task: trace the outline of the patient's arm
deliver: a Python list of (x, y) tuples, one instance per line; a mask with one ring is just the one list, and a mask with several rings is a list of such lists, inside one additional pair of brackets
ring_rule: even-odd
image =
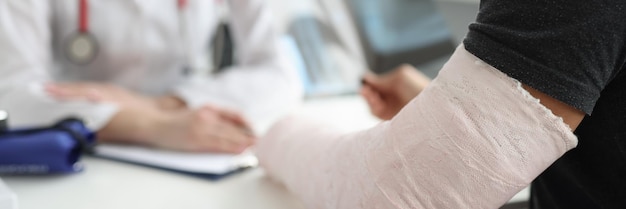
[[(578, 141), (569, 128), (575, 128), (583, 117), (582, 113), (543, 94), (526, 87), (527, 91), (519, 83), (470, 54), (461, 45), (433, 82), (390, 121), (384, 122), (373, 128), (356, 133), (346, 134), (326, 126), (296, 117), (288, 118), (278, 123), (258, 144), (259, 159), (270, 176), (282, 182), (311, 208), (497, 208), (526, 186), (544, 170), (567, 151), (575, 147)], [(541, 104), (536, 98), (542, 99)]]

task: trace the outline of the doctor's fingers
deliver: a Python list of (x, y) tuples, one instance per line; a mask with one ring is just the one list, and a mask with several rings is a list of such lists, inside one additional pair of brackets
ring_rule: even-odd
[(231, 124), (223, 124), (225, 125), (218, 126), (214, 129), (208, 131), (206, 138), (202, 141), (203, 147), (210, 149), (207, 151), (213, 151), (233, 153), (239, 153), (243, 151), (249, 147), (254, 144), (255, 138), (251, 137), (247, 133), (243, 132), (238, 128)]
[(228, 110), (222, 110), (219, 112), (221, 117), (227, 120), (237, 126), (240, 130), (244, 132), (250, 136), (254, 136), (254, 134), (249, 123), (244, 118), (242, 115), (236, 112)]
[(79, 92), (86, 90), (93, 89), (100, 91), (105, 92), (120, 94), (127, 92), (129, 91), (119, 86), (107, 83), (91, 82), (65, 82), (63, 83), (53, 83), (47, 84), (47, 87), (57, 88), (61, 89), (74, 91)]
[(98, 88), (83, 86), (68, 85), (62, 84), (49, 84), (45, 86), (45, 89), (48, 94), (56, 99), (63, 100), (88, 100), (94, 102), (100, 102), (105, 99)]
[(199, 111), (209, 111), (218, 113), (219, 116), (227, 121), (233, 123), (239, 127), (241, 129), (246, 132), (251, 136), (255, 135), (254, 134), (249, 123), (248, 122), (241, 114), (235, 111), (222, 108), (220, 108), (210, 105), (203, 105), (205, 106), (201, 107)]
[(224, 140), (217, 143), (219, 144), (215, 145), (214, 149), (208, 151), (217, 152), (230, 153), (237, 154), (241, 153), (247, 149), (252, 146), (252, 144), (246, 145), (237, 144), (227, 140)]
[(105, 83), (85, 82), (77, 82), (73, 83), (52, 83), (46, 85), (46, 90), (51, 93), (66, 98), (84, 98), (100, 100), (111, 100), (122, 97), (127, 97), (133, 95), (130, 91), (114, 85)]
[(256, 137), (250, 134), (250, 131), (228, 121), (225, 121), (216, 127), (219, 128), (219, 131), (214, 132), (214, 135), (220, 138), (239, 145), (244, 146), (249, 146), (255, 143)]

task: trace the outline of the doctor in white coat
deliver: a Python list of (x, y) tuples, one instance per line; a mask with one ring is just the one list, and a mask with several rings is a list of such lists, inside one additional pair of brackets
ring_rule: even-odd
[[(0, 0), (0, 108), (9, 111), (11, 127), (48, 125), (65, 117), (72, 116), (83, 118), (91, 129), (97, 131), (100, 142), (123, 142), (183, 151), (212, 151), (237, 153), (254, 143), (254, 135), (248, 130), (258, 125), (256, 121), (278, 116), (298, 102), (302, 92), (296, 72), (291, 66), (281, 49), (270, 13), (263, 0), (4, 0)], [(202, 73), (203, 61), (207, 56), (207, 49), (219, 23), (226, 7), (236, 49), (236, 64), (221, 74)]]

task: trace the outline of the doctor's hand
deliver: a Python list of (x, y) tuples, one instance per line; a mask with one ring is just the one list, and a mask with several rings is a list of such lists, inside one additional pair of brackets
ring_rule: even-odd
[(210, 106), (205, 106), (196, 110), (170, 112), (172, 113), (156, 131), (154, 145), (158, 147), (183, 151), (202, 152), (215, 152), (238, 153), (242, 152), (255, 143), (255, 137), (247, 123), (241, 116), (234, 112)]
[(372, 113), (379, 118), (384, 120), (388, 120), (392, 118), (409, 102), (415, 97), (430, 83), (430, 79), (412, 66), (405, 63), (392, 71), (382, 75), (377, 75), (370, 73), (366, 74), (363, 79), (363, 85), (359, 93), (364, 97), (368, 104)]
[(172, 96), (167, 96), (156, 98), (151, 98), (108, 84), (83, 82), (81, 83), (63, 83), (47, 84), (46, 89), (49, 94), (59, 100), (86, 100), (94, 102), (109, 102), (119, 105), (119, 110), (102, 129), (98, 131), (98, 139), (103, 142), (132, 143), (173, 150), (184, 151), (204, 152), (208, 151), (217, 152), (237, 153), (241, 152), (254, 143), (255, 138), (246, 121), (238, 113), (210, 106), (206, 106), (197, 110), (188, 109), (182, 100)]
[(153, 99), (144, 96), (114, 85), (110, 84), (91, 82), (78, 82), (74, 83), (53, 83), (46, 85), (46, 91), (52, 96), (60, 100), (86, 100), (94, 102), (108, 102), (116, 104), (123, 107), (145, 107), (154, 105)]
[(137, 106), (142, 107), (151, 106), (155, 106), (164, 110), (179, 110), (187, 108), (186, 102), (174, 95), (167, 95), (153, 98), (140, 95), (130, 91), (114, 85), (102, 83), (88, 82), (79, 82), (77, 83), (55, 83), (46, 85), (46, 89), (48, 93), (57, 99), (64, 100), (87, 100), (93, 102), (107, 102), (114, 103), (121, 106)]

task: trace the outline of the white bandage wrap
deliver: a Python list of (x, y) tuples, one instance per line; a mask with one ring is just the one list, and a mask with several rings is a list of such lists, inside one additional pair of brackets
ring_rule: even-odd
[(521, 87), (520, 83), (485, 63), (465, 50), (461, 45), (428, 88), (412, 101), (394, 118), (371, 129), (347, 135), (319, 124), (295, 117), (288, 118), (275, 125), (259, 143), (257, 149), (259, 158), (269, 175), (282, 182), (310, 208), (320, 209), (343, 208), (498, 208), (526, 186), (552, 163), (577, 144), (577, 139), (562, 119), (554, 115)]

